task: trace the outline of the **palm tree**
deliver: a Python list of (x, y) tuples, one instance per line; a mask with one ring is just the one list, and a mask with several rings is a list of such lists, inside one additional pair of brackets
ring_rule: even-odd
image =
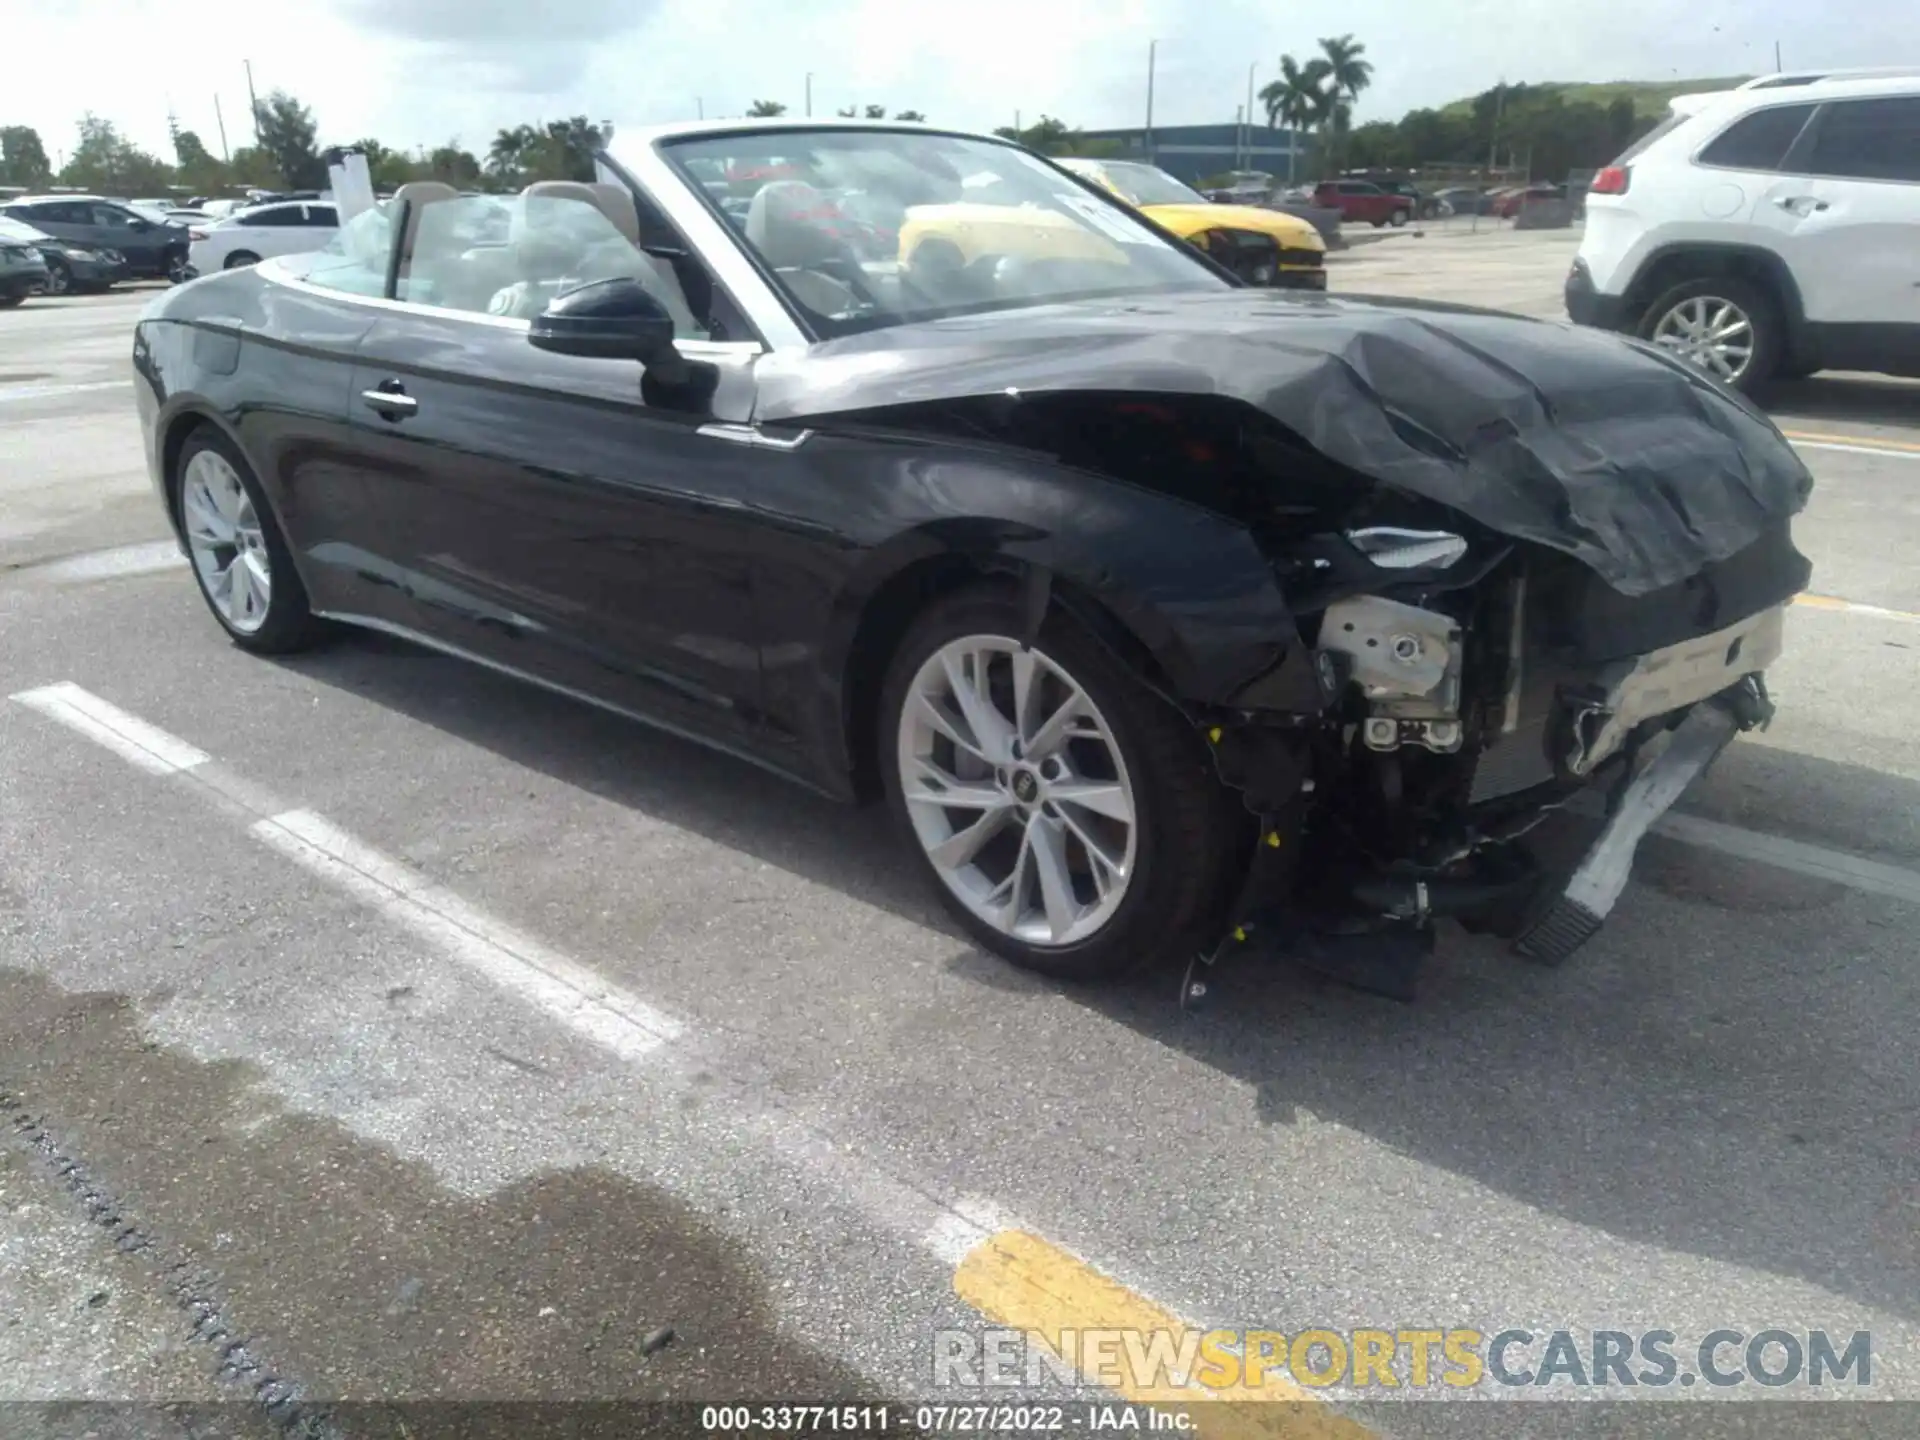
[(765, 100), (754, 100), (747, 113), (749, 117), (774, 117), (783, 116), (786, 112), (787, 108), (784, 103)]
[[(1279, 64), (1281, 77), (1259, 91), (1259, 97), (1265, 106), (1270, 127), (1283, 122), (1296, 133), (1309, 129), (1321, 122), (1327, 107), (1327, 93), (1324, 87), (1333, 70), (1327, 59), (1313, 57), (1303, 65), (1290, 55), (1282, 55)], [(1290, 140), (1288, 154), (1288, 184), (1294, 181), (1294, 149)]]
[(1350, 127), (1352, 111), (1360, 92), (1370, 85), (1373, 69), (1371, 63), (1364, 59), (1365, 46), (1347, 35), (1322, 38), (1319, 42), (1324, 59), (1328, 100), (1324, 110), (1323, 121), (1333, 135), (1332, 151), (1336, 166), (1344, 135)]

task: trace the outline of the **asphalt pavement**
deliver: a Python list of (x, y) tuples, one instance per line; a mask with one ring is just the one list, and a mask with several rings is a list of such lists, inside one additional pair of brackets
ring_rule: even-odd
[[(170, 547), (141, 463), (125, 355), (145, 291), (32, 303), (0, 317), (0, 1401), (258, 1402), (206, 1412), (237, 1433), (316, 1401), (969, 1401), (1008, 1396), (934, 1385), (939, 1333), (1050, 1326), (1435, 1329), (1675, 1331), (1681, 1352), (1712, 1331), (1871, 1332), (1871, 1385), (1689, 1388), (1685, 1433), (1671, 1405), (1483, 1407), (1475, 1398), (1570, 1398), (1569, 1386), (1268, 1387), (1285, 1406), (1205, 1418), (1201, 1434), (1358, 1435), (1812, 1434), (1786, 1397), (1920, 1401), (1920, 726), (1920, 386), (1825, 376), (1782, 391), (1778, 413), (1820, 481), (1797, 535), (1816, 572), (1772, 675), (1777, 723), (1740, 741), (1645, 851), (1612, 922), (1564, 969), (1532, 968), (1489, 942), (1448, 934), (1415, 1005), (1377, 1000), (1282, 969), (1226, 966), (1198, 1014), (1180, 1011), (1174, 976), (1085, 991), (1036, 982), (983, 955), (946, 922), (877, 811), (843, 810), (682, 742), (399, 642), (363, 635), (275, 664), (226, 644)], [(1436, 229), (1342, 256), (1334, 289), (1449, 294), (1550, 314), (1568, 237), (1504, 234), (1502, 260)], [(1843, 1433), (1920, 1434), (1920, 1406), (1853, 1406)], [(1035, 1391), (1077, 1433), (1112, 1396), (1052, 1380)], [(57, 1414), (0, 1404), (0, 1433), (63, 1434)], [(183, 1412), (100, 1411), (156, 1434), (199, 1433)]]

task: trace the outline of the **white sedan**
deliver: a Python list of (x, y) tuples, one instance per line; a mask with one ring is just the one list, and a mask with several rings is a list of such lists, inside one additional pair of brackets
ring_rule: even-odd
[(331, 242), (339, 229), (335, 205), (316, 202), (281, 202), (246, 208), (212, 223), (191, 228), (189, 264), (200, 274), (252, 265), (266, 258), (318, 251)]

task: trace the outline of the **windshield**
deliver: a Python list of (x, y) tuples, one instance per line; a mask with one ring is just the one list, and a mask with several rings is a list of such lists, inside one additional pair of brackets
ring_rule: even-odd
[(1015, 147), (965, 137), (887, 131), (782, 129), (666, 141), (661, 150), (767, 268), (793, 304), (827, 337), (958, 314), (1075, 300), (1219, 289), (1229, 286), (1192, 252), (1153, 233), (1122, 205), (1095, 196), (1043, 160)]
[(1142, 206), (1208, 203), (1204, 196), (1156, 167), (1136, 162), (1102, 161), (1102, 168), (1115, 185), (1136, 204)]
[(0, 216), (0, 240), (20, 244), (34, 244), (49, 241), (50, 237), (28, 225), (5, 216)]

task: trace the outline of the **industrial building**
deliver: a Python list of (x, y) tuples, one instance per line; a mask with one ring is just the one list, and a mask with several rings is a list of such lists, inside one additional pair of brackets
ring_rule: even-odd
[(1296, 175), (1305, 178), (1308, 155), (1307, 141), (1292, 130), (1260, 124), (1228, 124), (1165, 126), (1086, 130), (1079, 133), (1083, 140), (1114, 142), (1121, 147), (1121, 158), (1148, 160), (1189, 184), (1237, 170), (1265, 171), (1285, 182), (1290, 149), (1296, 156)]

